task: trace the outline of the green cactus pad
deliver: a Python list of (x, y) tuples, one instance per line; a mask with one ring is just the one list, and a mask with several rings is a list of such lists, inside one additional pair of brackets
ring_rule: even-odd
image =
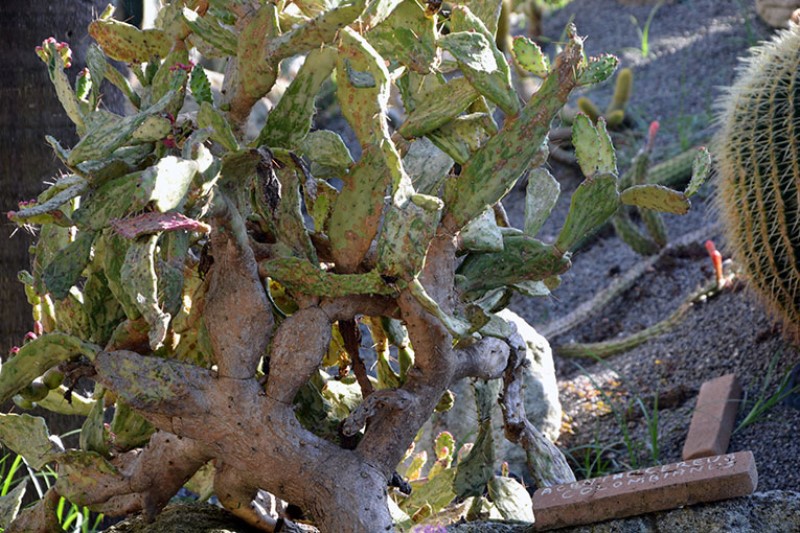
[(220, 23), (218, 19), (212, 15), (207, 14), (202, 17), (196, 12), (187, 8), (183, 8), (182, 15), (185, 22), (194, 34), (213, 47), (219, 52), (225, 55), (234, 56), (237, 54), (237, 42), (236, 35)]
[[(456, 494), (453, 488), (453, 484), (456, 473), (456, 468), (450, 468), (442, 471), (428, 482), (420, 485), (413, 490), (413, 493), (400, 504), (400, 508), (404, 511), (410, 514), (414, 513), (425, 505), (429, 505), (432, 512), (437, 512), (451, 503), (456, 498)], [(424, 461), (417, 469), (417, 464), (412, 463), (414, 468), (408, 468), (411, 475), (419, 472), (424, 465)]]
[(114, 444), (117, 449), (125, 451), (146, 445), (155, 430), (154, 426), (131, 408), (127, 403), (122, 400), (117, 400), (115, 407), (115, 412), (109, 430), (115, 435)]
[(59, 473), (55, 486), (57, 493), (76, 505), (82, 506), (93, 505), (94, 501), (90, 496), (98, 483), (107, 486), (116, 486), (127, 481), (122, 474), (107, 459), (95, 452), (87, 452), (76, 450), (69, 450), (59, 455), (57, 459), (59, 464)]
[(15, 356), (4, 362), (0, 371), (0, 401), (5, 402), (46, 371), (59, 363), (81, 355), (93, 360), (99, 348), (70, 335), (58, 332), (53, 332), (41, 336), (36, 339), (25, 344)]
[[(21, 223), (56, 211), (65, 203), (83, 194), (87, 187), (87, 182), (81, 177), (72, 175), (70, 181), (70, 185), (55, 192), (58, 183), (52, 186), (48, 191), (52, 190), (54, 194), (45, 200), (38, 203), (34, 206), (22, 209), (14, 213), (11, 219), (16, 222)], [(66, 181), (63, 177), (61, 181)], [(39, 197), (43, 199), (43, 195)]]
[(258, 267), (262, 275), (267, 276), (287, 287), (290, 291), (306, 294), (327, 297), (338, 297), (356, 294), (370, 294), (389, 295), (396, 294), (397, 288), (393, 287), (386, 282), (377, 271), (361, 274), (336, 274), (325, 271), (304, 260), (297, 258), (281, 258), (261, 262)]
[[(485, 28), (486, 36), (493, 37), (497, 30), (501, 7), (502, 0), (462, 0), (458, 2), (461, 11), (468, 11), (469, 18), (480, 21), (481, 25)], [(456, 9), (452, 15), (455, 19), (455, 23), (458, 23), (459, 17), (464, 15), (458, 13), (459, 9)], [(460, 28), (455, 31), (461, 31)]]
[(268, 44), (273, 43), (279, 31), (277, 20), (277, 8), (272, 2), (260, 5), (246, 21), (240, 33), (237, 46), (238, 80), (245, 94), (255, 100), (266, 94), (273, 86), (277, 77), (278, 58), (273, 59), (269, 57)]
[[(383, 59), (365, 39), (350, 29), (344, 29), (342, 33), (337, 62), (337, 95), (340, 102), (343, 114), (353, 129), (362, 146), (379, 143), (389, 137), (388, 125), (386, 121), (386, 117), (389, 94), (389, 74)], [(348, 72), (368, 73), (374, 81), (373, 87), (357, 87)]]
[(611, 76), (618, 66), (619, 60), (616, 56), (606, 54), (595, 58), (590, 58), (585, 66), (581, 68), (578, 78), (578, 83), (583, 86), (587, 85), (591, 85), (603, 82)]
[(560, 194), (560, 184), (545, 167), (539, 167), (529, 171), (524, 210), (524, 233), (532, 237), (536, 236), (542, 226), (549, 216), (557, 201)]
[(306, 157), (314, 164), (339, 170), (344, 174), (347, 168), (353, 164), (353, 159), (349, 150), (339, 134), (328, 130), (317, 130), (308, 133), (300, 143), (301, 153)]
[(502, 252), (469, 254), (457, 269), (457, 273), (463, 277), (457, 285), (468, 300), (472, 300), (489, 290), (527, 280), (537, 281), (566, 271), (570, 265), (570, 260), (553, 247), (523, 234), (504, 235), (504, 248)]
[(274, 109), (268, 115), (266, 124), (255, 142), (256, 146), (265, 145), (271, 147), (282, 147), (290, 149), (296, 146), (309, 132), (315, 110), (315, 98), (323, 83), (328, 79), (336, 64), (337, 50), (327, 47), (315, 49), (308, 54), (303, 65), (287, 89)]
[(690, 205), (689, 201), (685, 194), (660, 185), (650, 184), (636, 185), (624, 190), (619, 197), (622, 203), (648, 209), (676, 214), (684, 214), (688, 212)]
[(70, 288), (78, 282), (83, 271), (89, 262), (91, 250), (95, 235), (88, 232), (79, 232), (74, 241), (57, 253), (53, 259), (45, 268), (42, 275), (46, 287), (55, 299), (60, 300), (64, 298), (69, 294)]
[(531, 498), (526, 488), (514, 478), (496, 476), (488, 482), (488, 494), (494, 505), (504, 520), (524, 522), (533, 522), (534, 518), (533, 507)]
[(612, 218), (612, 222), (616, 235), (636, 252), (641, 255), (652, 255), (658, 253), (660, 246), (652, 239), (643, 233), (630, 218), (628, 214), (623, 210), (619, 210)]
[(427, 292), (424, 287), (418, 279), (414, 279), (408, 284), (408, 288), (411, 293), (423, 308), (438, 318), (442, 324), (454, 338), (463, 341), (477, 340), (477, 334), (470, 333), (473, 329), (470, 323), (457, 317), (447, 314), (439, 305)]
[(85, 126), (84, 121), (84, 115), (82, 111), (78, 100), (70, 85), (69, 80), (64, 70), (64, 63), (60, 55), (55, 49), (55, 44), (48, 44), (43, 45), (51, 48), (50, 60), (48, 64), (48, 70), (50, 78), (56, 90), (56, 94), (65, 111), (70, 119), (76, 124), (79, 134), (82, 134)]
[(598, 119), (596, 128), (591, 119), (583, 113), (578, 113), (573, 121), (572, 130), (572, 142), (575, 150), (575, 154), (583, 174), (588, 178), (598, 173), (616, 175), (617, 171), (616, 164), (616, 158), (612, 142), (607, 132), (605, 121), (601, 116)]
[(407, 138), (420, 137), (442, 126), (467, 110), (472, 103), (478, 98), (478, 94), (470, 82), (465, 78), (457, 78), (424, 94), (423, 96), (398, 130), (400, 134)]
[(443, 206), (442, 201), (435, 197), (417, 194), (402, 206), (393, 205), (387, 212), (384, 218), (383, 227), (377, 243), (377, 263), (379, 271), (383, 274), (409, 280), (417, 276), (422, 268), (428, 248), (438, 226)]
[(132, 25), (109, 18), (110, 19), (95, 20), (89, 26), (89, 33), (101, 47), (106, 55), (116, 60), (128, 63), (144, 63), (150, 61), (153, 56), (166, 57), (171, 49), (172, 43), (163, 31), (157, 29), (141, 30)]
[(464, 165), (477, 151), (489, 137), (489, 132), (492, 128), (493, 120), (489, 114), (483, 113), (473, 113), (466, 115), (460, 116), (427, 135), (428, 139), (437, 147), (459, 164)]
[(424, 10), (420, 4), (413, 0), (402, 0), (386, 20), (369, 31), (367, 38), (380, 54), (385, 57), (390, 57), (412, 70), (421, 74), (426, 74), (432, 71), (437, 64), (436, 49), (436, 32), (434, 20), (425, 16)]
[(79, 436), (79, 446), (81, 450), (89, 452), (96, 452), (107, 457), (109, 447), (103, 415), (105, 410), (103, 401), (97, 401), (90, 412), (83, 424)]
[[(519, 98), (511, 85), (508, 65), (499, 63), (498, 58), (492, 51), (494, 43), (478, 32), (461, 31), (448, 34), (439, 40), (439, 45), (455, 57), (464, 75), (479, 92), (495, 103), (508, 115), (514, 116), (520, 111)], [(506, 63), (504, 57), (501, 62)]]
[(453, 159), (437, 147), (428, 138), (421, 138), (411, 143), (403, 159), (403, 167), (411, 178), (414, 189), (418, 192), (424, 194), (438, 195), (442, 185), (454, 163)]
[(208, 102), (202, 102), (198, 111), (197, 116), (198, 126), (202, 128), (210, 128), (212, 132), (211, 138), (217, 142), (230, 152), (234, 152), (239, 150), (239, 144), (234, 135), (230, 125), (223, 114), (215, 108)]
[(543, 53), (536, 43), (524, 36), (516, 36), (513, 40), (513, 44), (512, 51), (515, 59), (522, 68), (538, 77), (544, 77), (548, 74), (550, 67), (548, 58)]
[(478, 409), (478, 434), (474, 445), (467, 456), (458, 463), (456, 476), (453, 485), (458, 498), (463, 498), (471, 496), (476, 497), (482, 496), (489, 481), (493, 477), (495, 457), (494, 446), (494, 440), (491, 421), (491, 406), (497, 398), (497, 389), (488, 382), (475, 381), (473, 385)]
[(158, 211), (164, 213), (180, 206), (184, 201), (192, 181), (197, 171), (197, 165), (195, 161), (185, 160), (171, 155), (163, 158), (155, 165), (144, 171), (141, 176), (141, 186), (134, 196), (135, 199), (145, 204), (152, 202)]
[(132, 132), (132, 142), (153, 142), (165, 138), (172, 130), (172, 124), (168, 118), (161, 116), (149, 116)]
[(40, 471), (48, 463), (57, 459), (64, 450), (59, 440), (51, 440), (44, 418), (31, 416), (26, 414), (19, 415), (13, 414), (0, 414), (0, 442), (11, 450), (23, 456), (30, 467)]
[(461, 175), (446, 191), (445, 200), (457, 228), (461, 228), (473, 218), (505, 196), (539, 153), (549, 131), (550, 122), (563, 105), (575, 83), (574, 74), (581, 57), (581, 46), (579, 40), (573, 39), (558, 58), (552, 72), (545, 80), (541, 88), (535, 93), (517, 118), (507, 120), (501, 131), (479, 149), (462, 169)]
[(143, 208), (146, 202), (133, 200), (134, 193), (141, 184), (142, 172), (135, 172), (107, 182), (82, 199), (81, 207), (73, 213), (72, 219), (80, 229), (87, 231), (99, 231), (106, 227), (111, 219), (124, 217), (127, 213)]
[[(131, 142), (133, 134), (145, 121), (149, 116), (160, 114), (166, 110), (174, 96), (174, 92), (168, 92), (163, 98), (143, 112), (123, 118), (109, 113), (105, 112), (106, 118), (93, 122), (93, 126), (89, 128), (86, 134), (71, 151), (67, 161), (68, 165), (73, 166), (90, 159), (103, 159), (125, 144)], [(101, 112), (96, 112), (95, 116), (101, 117)]]
[(504, 247), (502, 234), (496, 222), (494, 213), (492, 209), (487, 209), (480, 215), (474, 219), (463, 228), (459, 234), (459, 244), (462, 249), (477, 252), (502, 252)]
[(705, 147), (702, 147), (697, 150), (697, 153), (692, 163), (692, 177), (684, 193), (687, 198), (689, 198), (694, 195), (705, 182), (710, 173), (711, 167), (711, 157), (708, 151)]
[(306, 230), (301, 207), (300, 183), (294, 166), (287, 163), (281, 168), (276, 168), (276, 174), (281, 186), (281, 197), (275, 215), (275, 229), (277, 240), (291, 249), (294, 256), (304, 258), (313, 263), (317, 263), (317, 255)]
[(149, 339), (151, 349), (156, 350), (164, 342), (171, 316), (161, 310), (158, 297), (157, 277), (155, 267), (155, 253), (159, 235), (147, 236), (133, 241), (128, 249), (120, 272), (120, 276), (123, 287), (149, 325)]
[(617, 191), (617, 179), (614, 175), (603, 174), (585, 180), (573, 194), (569, 211), (565, 222), (555, 244), (556, 248), (564, 252), (573, 250), (574, 246), (604, 223), (615, 213), (619, 206), (620, 197)]
[(329, 234), (333, 256), (342, 273), (353, 272), (367, 252), (372, 241), (377, 234), (379, 221), (382, 215), (385, 196), (389, 178), (386, 163), (380, 148), (371, 144), (365, 150), (360, 160), (351, 170), (342, 190), (337, 197), (329, 222)]
[(177, 43), (172, 51), (166, 56), (156, 72), (151, 82), (149, 97), (147, 101), (156, 102), (168, 94), (172, 95), (164, 111), (173, 116), (177, 116), (183, 105), (185, 94), (185, 88), (189, 78), (189, 73), (185, 70), (189, 62), (188, 51), (182, 43)]

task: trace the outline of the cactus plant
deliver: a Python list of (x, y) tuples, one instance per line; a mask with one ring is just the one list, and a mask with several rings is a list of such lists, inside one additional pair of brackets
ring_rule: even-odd
[(772, 40), (752, 49), (736, 80), (719, 103), (720, 130), (714, 141), (718, 151), (717, 199), (729, 245), (735, 260), (764, 304), (783, 322), (786, 332), (796, 337), (800, 331), (800, 310), (797, 293), (798, 282), (797, 259), (798, 234), (794, 223), (799, 216), (796, 192), (799, 177), (796, 162), (797, 135), (794, 130), (797, 115), (793, 105), (796, 88), (797, 69), (793, 66), (800, 58), (800, 27), (790, 22), (788, 30), (780, 31)]
[[(277, 519), (251, 503), (261, 488), (301, 507), (325, 531), (373, 531), (393, 528), (386, 487), (419, 428), (435, 408), (446, 408), (453, 400), (446, 387), (458, 377), (503, 378), (503, 413), (508, 437), (522, 444), (535, 477), (543, 486), (575, 479), (560, 452), (526, 419), (521, 398), (525, 345), (513, 327), (497, 315), (512, 290), (544, 295), (568, 266), (576, 243), (611, 216), (624, 201), (655, 208), (679, 197), (651, 187), (620, 196), (613, 148), (603, 128), (589, 124), (576, 134), (587, 173), (555, 244), (535, 239), (558, 191), (545, 172), (530, 190), (524, 231), (498, 226), (489, 214), (524, 173), (544, 162), (549, 124), (575, 88), (604, 80), (617, 65), (612, 56), (586, 60), (575, 28), (569, 29), (564, 50), (545, 71), (541, 89), (523, 104), (510, 85), (508, 64), (493, 42), (500, 2), (454, 2), (447, 35), (439, 34), (438, 14), (411, 0), (273, 2), (176, 0), (164, 6), (155, 29), (140, 30), (102, 14), (90, 29), (97, 42), (77, 90), (65, 81), (65, 47), (47, 40), (39, 50), (67, 114), (81, 137), (72, 148), (47, 139), (70, 173), (7, 217), (16, 224), (41, 226), (29, 271), (19, 274), (40, 329), (0, 370), (0, 397), (86, 415), (78, 449), (66, 450), (51, 439), (37, 419), (11, 413), (0, 418), (0, 440), (36, 465), (59, 463), (59, 480), (40, 505), (19, 515), (8, 532), (46, 528), (53, 498), (59, 496), (110, 515), (159, 511), (192, 474), (212, 461), (214, 490), (224, 506), (263, 531), (277, 530)], [(454, 475), (443, 462), (436, 479), (448, 480), (454, 495), (481, 494), (488, 483), (493, 498), (516, 498), (513, 483), (492, 480), (491, 456), (469, 454)], [(337, 132), (311, 130), (315, 94), (330, 74), (335, 76), (337, 100), (362, 150), (355, 162)], [(253, 105), (275, 86), (282, 60), (300, 53), (306, 60), (255, 139), (246, 138), (244, 124)], [(229, 60), (221, 98), (216, 100), (201, 69), (187, 61), (190, 48)], [(358, 316), (372, 329), (380, 361), (377, 378), (367, 374), (358, 349)], [(133, 113), (121, 117), (98, 107), (104, 90), (119, 90), (129, 98)], [(393, 132), (386, 117), (393, 83), (408, 113), (408, 124)], [(89, 376), (97, 384), (90, 399), (73, 391), (77, 378)], [(128, 61), (140, 84), (131, 86), (109, 59)], [(399, 348), (399, 372), (389, 360), (389, 343)], [(199, 104), (196, 112), (179, 113), (190, 96)], [(506, 115), (501, 129), (494, 122), (495, 105)], [(435, 509), (427, 503), (413, 513), (420, 518)], [(103, 423), (111, 405), (115, 410), (109, 430)], [(451, 53), (455, 63), (441, 61), (443, 49)], [(73, 403), (57, 401), (62, 390)], [(340, 178), (340, 190), (327, 180)]]

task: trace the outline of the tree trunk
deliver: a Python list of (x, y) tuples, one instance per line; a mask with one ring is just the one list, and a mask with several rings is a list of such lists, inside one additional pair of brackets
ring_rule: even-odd
[[(64, 170), (43, 138), (50, 134), (68, 147), (78, 141), (74, 126), (60, 105), (44, 64), (33, 51), (49, 36), (69, 43), (73, 53), (73, 65), (67, 72), (72, 81), (84, 66), (84, 55), (91, 41), (87, 32), (88, 23), (108, 4), (106, 0), (53, 0), (30, 2), (26, 0), (1, 0), (0, 5), (0, 63), (4, 74), (0, 92), (0, 210), (4, 224), (0, 234), (0, 339), (0, 356), (4, 357), (12, 346), (21, 344), (27, 331), (32, 330), (33, 322), (21, 283), (17, 281), (17, 272), (30, 268), (27, 249), (33, 242), (31, 234), (22, 230), (15, 231), (16, 225), (6, 220), (5, 212), (18, 209), (17, 202), (34, 198), (44, 189), (44, 184)], [(82, 420), (77, 417), (66, 417), (47, 413), (51, 431), (57, 433), (76, 427)], [(106, 108), (116, 111), (122, 110), (122, 99), (115, 89), (106, 93), (103, 100)]]

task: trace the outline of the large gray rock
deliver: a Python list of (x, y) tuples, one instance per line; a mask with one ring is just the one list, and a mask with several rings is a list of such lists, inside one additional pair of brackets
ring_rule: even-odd
[[(787, 533), (800, 531), (800, 493), (793, 491), (777, 491), (758, 492), (749, 497), (693, 506), (641, 516), (615, 520), (579, 527), (558, 529), (559, 533), (650, 533), (679, 532), (704, 533)], [(533, 531), (532, 526), (484, 522), (475, 522), (448, 527), (446, 531), (456, 533), (528, 533)]]
[[(498, 315), (514, 324), (527, 345), (526, 357), (529, 363), (525, 378), (525, 408), (528, 419), (552, 441), (557, 440), (561, 428), (562, 409), (559, 399), (551, 348), (546, 339), (540, 335), (520, 316), (509, 310), (503, 310)], [(426, 450), (431, 465), (434, 459), (433, 441), (440, 432), (445, 431), (452, 433), (457, 443), (472, 442), (476, 439), (478, 425), (476, 404), (471, 380), (465, 379), (453, 385), (450, 390), (455, 394), (456, 401), (452, 409), (443, 413), (434, 413), (431, 418), (423, 427), (421, 436), (416, 446), (416, 451)], [(505, 439), (502, 428), (502, 414), (499, 404), (495, 404), (492, 411), (496, 457), (508, 462), (511, 471), (520, 474), (526, 472), (524, 451), (518, 446)], [(501, 389), (501, 380), (493, 380), (492, 386), (498, 394)]]

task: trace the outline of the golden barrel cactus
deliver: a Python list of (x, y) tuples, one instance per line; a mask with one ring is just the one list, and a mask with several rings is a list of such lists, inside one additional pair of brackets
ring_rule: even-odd
[(800, 181), (800, 27), (792, 23), (789, 29), (779, 32), (772, 40), (752, 49), (749, 57), (745, 59), (737, 80), (719, 103), (720, 130), (715, 140), (718, 165), (718, 203), (726, 231), (728, 244), (755, 291), (770, 310), (783, 320), (786, 332), (800, 339)]

